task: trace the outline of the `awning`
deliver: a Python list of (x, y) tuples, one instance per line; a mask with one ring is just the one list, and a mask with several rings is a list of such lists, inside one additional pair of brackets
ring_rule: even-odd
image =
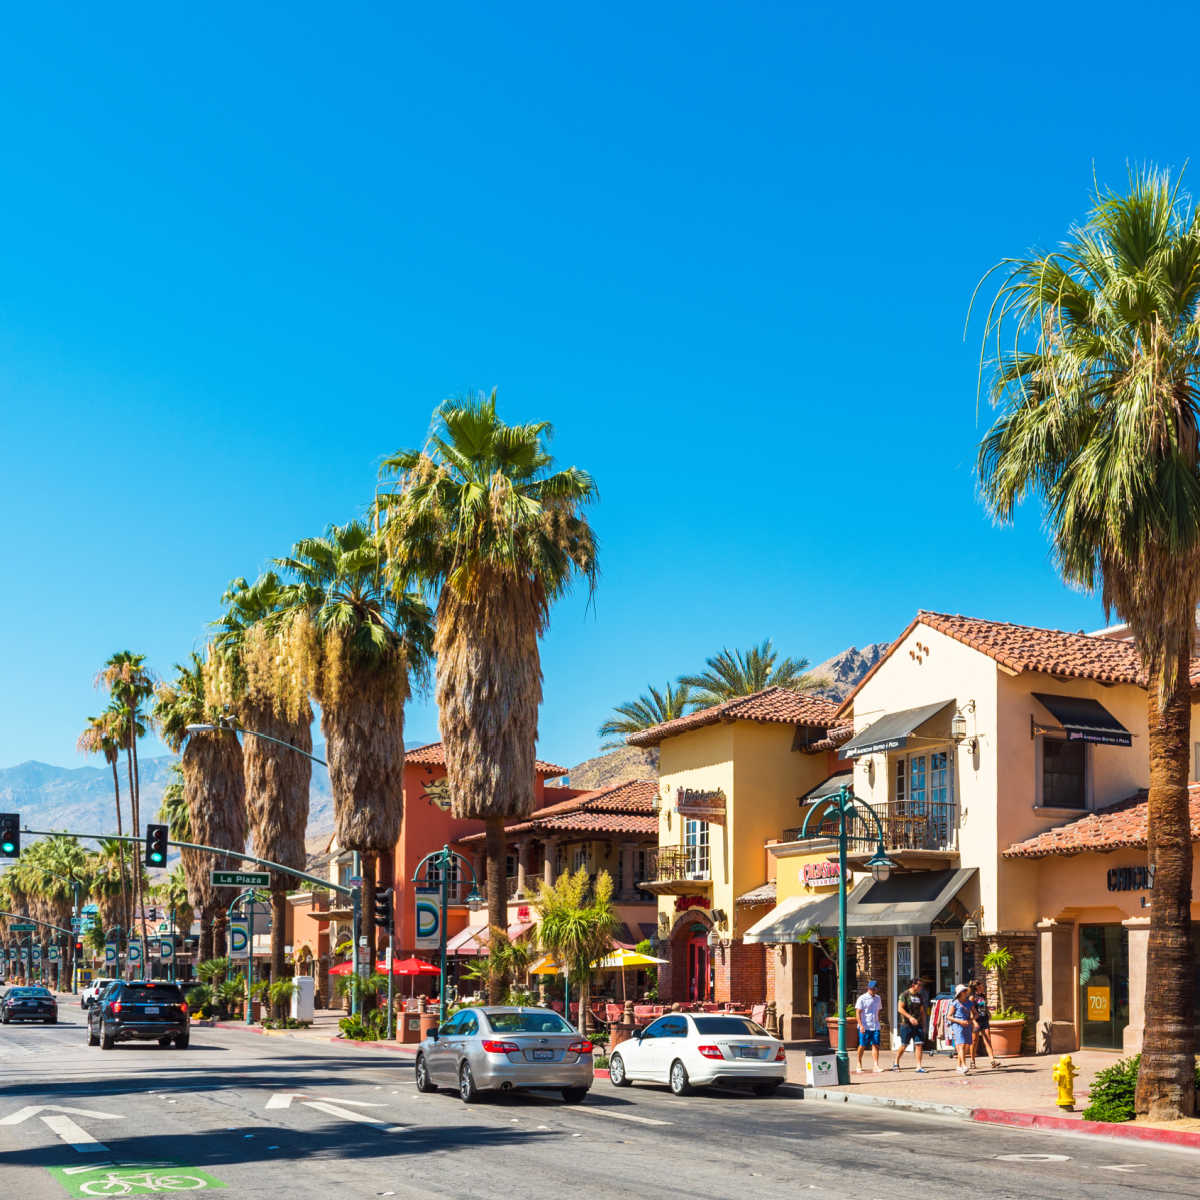
[[(485, 924), (468, 926), (447, 940), (447, 956), (454, 955), (462, 957), (480, 956), (487, 954), (490, 937), (490, 928)], [(508, 925), (507, 934), (510, 941), (514, 941), (533, 928), (533, 922), (519, 922)]]
[(853, 772), (851, 768), (834, 773), (806, 793), (799, 797), (799, 805), (804, 806), (838, 793), (844, 785), (852, 788), (853, 782)]
[(835, 891), (831, 894), (790, 897), (781, 902), (743, 934), (743, 941), (749, 943), (796, 943), (806, 940), (809, 933), (820, 929), (831, 918), (836, 926), (838, 897)]
[(840, 757), (853, 759), (863, 755), (889, 751), (906, 747), (908, 738), (915, 730), (953, 704), (953, 699), (943, 701), (907, 710), (887, 714), (850, 739), (840, 750)]
[[(899, 937), (931, 934), (935, 927), (949, 926), (943, 911), (976, 871), (976, 867), (896, 874), (881, 883), (867, 878), (856, 886), (847, 901), (847, 936)], [(836, 901), (834, 896), (833, 912), (821, 920), (821, 933), (826, 936), (838, 936)]]
[[(1052, 713), (1066, 732), (1068, 741), (1081, 741), (1109, 745), (1128, 747), (1132, 745), (1132, 735), (1099, 701), (1090, 698), (1040, 693), (1033, 693), (1034, 698)], [(1046, 727), (1037, 727), (1044, 732)]]

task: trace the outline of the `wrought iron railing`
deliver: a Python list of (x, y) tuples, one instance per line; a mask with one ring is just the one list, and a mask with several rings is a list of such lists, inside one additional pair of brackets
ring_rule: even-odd
[[(958, 810), (955, 802), (923, 802), (905, 801), (873, 806), (883, 827), (885, 850), (919, 850), (952, 851), (957, 849)], [(879, 838), (874, 821), (856, 812), (848, 820), (848, 840), (852, 850), (874, 849)], [(838, 830), (838, 817), (830, 814), (817, 828), (809, 828), (808, 837), (836, 837)], [(803, 826), (785, 828), (780, 836), (784, 842), (801, 840)]]
[(650, 879), (658, 881), (707, 880), (711, 877), (710, 864), (701, 857), (696, 847), (663, 847), (652, 854)]

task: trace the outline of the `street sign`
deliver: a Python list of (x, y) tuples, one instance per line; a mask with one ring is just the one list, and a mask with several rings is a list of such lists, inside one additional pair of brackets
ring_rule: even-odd
[(60, 955), (59, 947), (55, 946), (50, 946), (48, 949), (48, 960), (51, 962), (58, 962)]
[(94, 904), (83, 905), (80, 911), (84, 916), (95, 915), (98, 913), (98, 906)]
[(230, 958), (246, 958), (248, 954), (249, 935), (246, 920), (240, 918), (236, 918), (229, 923), (229, 944)]
[(127, 946), (127, 960), (130, 966), (142, 965), (143, 960), (143, 947), (140, 939), (130, 939)]
[(171, 928), (169, 921), (161, 921), (158, 926), (158, 932), (161, 934), (169, 933)]
[(40, 963), (42, 958), (42, 948), (38, 945), (34, 945), (32, 948), (32, 961), (35, 963)]
[(108, 943), (105, 947), (105, 964), (114, 964), (118, 962), (118, 947), (112, 943)]
[(162, 961), (169, 961), (173, 959), (174, 955), (174, 945), (172, 939), (164, 939), (159, 942), (159, 956)]
[(269, 872), (233, 871), (213, 869), (211, 873), (211, 885), (215, 887), (222, 886), (251, 887), (269, 887), (270, 879)]
[(10, 927), (11, 932), (32, 932), (36, 931), (37, 927), (36, 923), (13, 923)]

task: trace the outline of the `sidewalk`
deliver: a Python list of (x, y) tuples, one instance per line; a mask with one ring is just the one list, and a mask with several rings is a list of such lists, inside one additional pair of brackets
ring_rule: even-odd
[[(1071, 1059), (1079, 1073), (1075, 1080), (1076, 1112), (1065, 1112), (1056, 1106), (1057, 1088), (1050, 1075), (1060, 1055), (1045, 1055), (1003, 1060), (1006, 1065), (992, 1070), (984, 1057), (977, 1060), (977, 1069), (965, 1077), (956, 1072), (954, 1058), (944, 1054), (925, 1054), (926, 1074), (917, 1074), (911, 1051), (905, 1055), (901, 1072), (888, 1071), (894, 1056), (890, 1051), (881, 1053), (882, 1074), (873, 1074), (869, 1051), (864, 1056), (864, 1074), (853, 1074), (857, 1052), (851, 1051), (851, 1081), (847, 1086), (804, 1087), (805, 1099), (873, 1105), (1039, 1129), (1161, 1142), (1200, 1149), (1200, 1120), (1163, 1123), (1136, 1122), (1113, 1124), (1084, 1121), (1081, 1110), (1086, 1107), (1088, 1090), (1097, 1072), (1124, 1057), (1118, 1052), (1078, 1050)], [(804, 1085), (804, 1055), (799, 1051), (788, 1051), (788, 1082)]]
[(247, 1025), (243, 1020), (215, 1021), (211, 1027), (229, 1031), (272, 1037), (285, 1037), (304, 1041), (333, 1042), (352, 1047), (383, 1049), (415, 1056), (417, 1045), (413, 1043), (401, 1043), (397, 1041), (359, 1041), (340, 1037), (338, 1021), (346, 1015), (344, 1009), (316, 1009), (313, 1024), (307, 1028), (295, 1029), (267, 1030), (256, 1024)]

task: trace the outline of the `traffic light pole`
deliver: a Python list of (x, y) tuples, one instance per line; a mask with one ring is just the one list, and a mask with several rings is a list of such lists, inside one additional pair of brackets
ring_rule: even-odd
[(389, 889), (389, 909), (387, 930), (388, 934), (388, 943), (387, 966), (388, 974), (387, 1027), (386, 1038), (390, 1041), (393, 1037), (394, 967), (394, 890)]

